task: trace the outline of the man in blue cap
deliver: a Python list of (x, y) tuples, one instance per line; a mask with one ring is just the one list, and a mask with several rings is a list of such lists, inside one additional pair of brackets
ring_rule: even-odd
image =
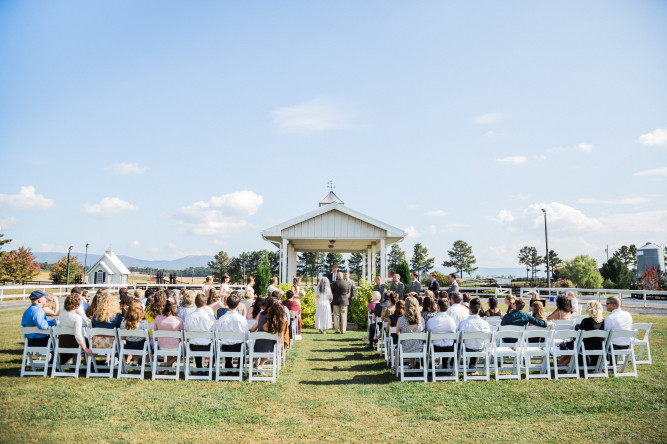
[[(24, 313), (22, 318), (21, 325), (23, 327), (37, 327), (41, 329), (48, 329), (48, 327), (56, 325), (56, 320), (47, 321), (45, 312), (42, 307), (46, 301), (47, 294), (40, 290), (36, 290), (30, 294), (31, 305)], [(28, 346), (45, 347), (48, 343), (48, 335), (36, 333), (26, 334), (28, 341)]]

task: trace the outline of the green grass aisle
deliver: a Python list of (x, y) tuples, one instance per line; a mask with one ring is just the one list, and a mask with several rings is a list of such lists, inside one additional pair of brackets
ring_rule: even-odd
[(0, 311), (0, 441), (7, 442), (82, 440), (101, 442), (214, 442), (218, 441), (251, 442), (356, 441), (431, 442), (527, 442), (564, 440), (578, 442), (667, 442), (667, 400), (664, 375), (667, 370), (665, 361), (667, 318), (636, 316), (636, 321), (655, 322), (651, 339), (655, 364), (639, 366), (639, 378), (615, 378), (592, 380), (470, 382), (402, 383), (393, 378), (377, 353), (366, 348), (361, 339), (365, 332), (349, 332), (345, 335), (322, 335), (307, 329), (293, 348), (277, 383), (178, 381), (122, 380), (18, 377), (22, 346), (19, 329), (21, 310)]

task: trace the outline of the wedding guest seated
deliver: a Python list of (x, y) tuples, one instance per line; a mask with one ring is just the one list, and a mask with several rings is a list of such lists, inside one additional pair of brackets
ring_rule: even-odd
[[(603, 309), (601, 304), (597, 301), (587, 301), (586, 310), (589, 316), (583, 319), (580, 324), (576, 326), (576, 330), (588, 331), (595, 330), (604, 330), (605, 321), (603, 318)], [(586, 338), (584, 341), (584, 346), (586, 350), (601, 350), (603, 338)], [(592, 367), (597, 366), (599, 356), (587, 356), (587, 366)], [(558, 362), (558, 366), (565, 366), (569, 364), (571, 360), (571, 356), (562, 356)], [(574, 344), (574, 340), (559, 344), (561, 349), (573, 350)], [(583, 365), (583, 360), (580, 354), (579, 359), (580, 365)]]
[(398, 293), (392, 291), (388, 291), (385, 295), (389, 300), (390, 305), (383, 309), (381, 316), (382, 322), (388, 322), (390, 316), (394, 313), (396, 305), (399, 300)]
[[(274, 298), (266, 298), (264, 311), (259, 315), (258, 322), (250, 331), (262, 331), (274, 334), (282, 335), (286, 327), (283, 308), (280, 304), (276, 302)], [(264, 340), (260, 339), (255, 341), (254, 348), (255, 352), (266, 353), (271, 352), (275, 344), (274, 340)], [(268, 359), (263, 357), (256, 368), (261, 369)], [(284, 340), (282, 337), (278, 340)]]
[(146, 307), (150, 306), (150, 303), (153, 299), (154, 294), (159, 290), (155, 287), (148, 287), (144, 293), (144, 296), (141, 301), (143, 307), (146, 309)]
[[(531, 308), (530, 306), (531, 315), (539, 320), (545, 321), (547, 320), (542, 301), (537, 300), (533, 302)], [(542, 338), (534, 337), (536, 338), (529, 338), (529, 343), (541, 343)]]
[[(175, 302), (167, 301), (164, 308), (163, 314), (155, 318), (154, 330), (159, 331), (182, 331), (184, 328), (184, 321), (176, 315), (179, 313)], [(163, 349), (177, 349), (181, 339), (176, 338), (158, 338), (159, 347)], [(178, 358), (174, 356), (167, 357), (166, 366), (171, 366)]]
[(432, 297), (435, 301), (437, 298), (437, 296), (433, 291), (429, 290), (424, 290), (423, 295), (425, 297)]
[(566, 296), (567, 298), (570, 302), (571, 308), (571, 312), (575, 314), (579, 314), (579, 304), (575, 296), (575, 292), (569, 291)]
[[(87, 302), (87, 291), (83, 290), (79, 287), (73, 287), (70, 294), (78, 294), (80, 302), (78, 308), (77, 306), (76, 312), (82, 319), (82, 323), (85, 327), (90, 320), (87, 318), (85, 311), (89, 305)], [(84, 297), (84, 291), (86, 295)]]
[(189, 315), (195, 311), (197, 307), (195, 305), (195, 301), (196, 293), (193, 291), (187, 291), (184, 295), (182, 301), (182, 305), (178, 307), (178, 317), (185, 321)]
[(471, 299), (472, 299), (471, 295), (467, 293), (464, 293), (462, 296), (462, 303), (461, 303), (464, 307), (469, 308), (469, 304)]
[[(374, 291), (371, 296), (371, 301), (368, 305), (367, 309), (369, 314), (374, 313), (375, 308), (379, 304), (381, 297), (380, 293), (378, 291)], [(376, 327), (376, 323), (374, 322), (369, 324), (368, 329), (369, 348), (374, 348), (376, 341), (375, 337)]]
[(244, 306), (244, 311), (246, 314), (246, 319), (252, 319), (252, 312), (251, 308), (254, 302), (254, 296), (251, 295), (247, 293), (244, 293), (241, 300), (240, 306)]
[[(437, 311), (435, 302), (429, 295), (423, 298), (421, 306), (421, 315), (423, 319), (425, 324), (432, 318), (436, 315)], [(416, 300), (419, 302), (419, 299)]]
[(517, 297), (513, 305), (513, 310), (502, 318), (501, 322), (501, 326), (508, 325), (524, 326), (528, 324), (536, 325), (545, 328), (547, 327), (547, 322), (543, 320), (540, 320), (527, 313), (522, 311), (525, 307), (525, 301)]
[[(21, 327), (36, 327), (45, 330), (52, 326), (56, 325), (55, 320), (47, 321), (45, 312), (42, 308), (46, 300), (47, 294), (39, 289), (30, 294), (31, 305), (25, 311), (22, 316)], [(28, 345), (32, 347), (47, 347), (49, 336), (48, 334), (32, 333), (25, 336), (28, 338)]]
[(165, 291), (161, 289), (153, 295), (151, 303), (148, 303), (145, 312), (145, 318), (148, 323), (152, 325), (154, 322), (156, 317), (162, 313), (167, 300)]
[[(437, 314), (427, 321), (426, 326), (426, 331), (433, 333), (454, 333), (458, 330), (456, 324), (453, 318), (445, 313), (449, 308), (449, 304), (447, 298), (440, 298), (437, 302)], [(433, 344), (435, 352), (453, 352), (453, 340), (434, 340)]]
[[(199, 293), (195, 299), (196, 310), (187, 317), (184, 322), (184, 330), (188, 332), (201, 332), (214, 331), (215, 322), (214, 320), (206, 309), (207, 296), (203, 293)], [(205, 351), (209, 350), (211, 339), (207, 338), (195, 338), (190, 340), (190, 350), (195, 351)], [(195, 357), (195, 361), (196, 367), (202, 368), (202, 357)]]
[[(250, 311), (251, 319), (255, 321), (254, 329), (256, 327), (260, 316), (266, 305), (267, 297), (261, 296), (256, 297), (251, 310)], [(253, 331), (255, 330), (250, 330)]]
[(273, 295), (275, 291), (279, 292), (277, 298), (280, 299), (282, 298), (283, 294), (282, 290), (281, 290), (277, 287), (278, 281), (277, 277), (271, 277), (270, 280), (269, 285), (266, 292), (268, 296), (270, 296), (277, 297)]
[[(285, 294), (287, 299), (282, 304), (290, 310), (288, 311), (293, 311), (297, 312), (297, 317), (298, 327), (297, 332), (300, 332), (301, 330), (301, 309), (300, 304), (293, 299), (294, 295), (292, 290), (288, 290)], [(297, 337), (300, 334), (297, 333)]]
[(513, 309), (514, 304), (516, 300), (515, 296), (510, 294), (505, 296), (504, 302), (507, 306), (506, 314), (510, 313)]
[(58, 297), (54, 295), (49, 293), (47, 297), (46, 296), (46, 301), (43, 307), (42, 307), (46, 315), (49, 316), (56, 317), (60, 315), (60, 309)]
[(502, 317), (503, 315), (502, 311), (498, 308), (498, 299), (494, 296), (490, 296), (488, 300), (489, 309), (484, 312), (484, 316), (487, 317)]
[[(65, 298), (64, 305), (64, 311), (60, 314), (59, 321), (61, 327), (73, 329), (75, 335), (61, 335), (59, 338), (60, 346), (64, 348), (74, 348), (81, 347), (85, 354), (92, 357), (92, 351), (87, 348), (85, 339), (83, 335), (83, 318), (76, 312), (80, 305), (80, 295), (77, 293), (72, 293)], [(60, 354), (60, 362), (66, 362), (76, 355), (71, 354)]]
[(145, 295), (145, 291), (142, 289), (135, 289), (133, 294), (134, 298), (134, 301), (142, 303), (142, 308), (145, 309), (144, 303), (141, 301), (143, 300)]
[(179, 298), (179, 294), (176, 290), (172, 289), (167, 289), (166, 292), (167, 300), (170, 301), (175, 304), (178, 305)]
[[(395, 309), (393, 313), (389, 316), (388, 323), (386, 327), (385, 333), (393, 338), (393, 343), (395, 347), (398, 342), (398, 334), (396, 331), (397, 322), (399, 318), (403, 316), (405, 312), (405, 301), (398, 300), (395, 305)], [(398, 297), (397, 292), (395, 297)]]
[(381, 298), (379, 302), (377, 302), (373, 310), (373, 314), (381, 321), (382, 316), (384, 309), (392, 305), (387, 294), (385, 298), (383, 298), (381, 292), (377, 291), (372, 292), (380, 294), (380, 298)]
[(125, 290), (124, 294), (120, 294), (120, 306), (121, 312), (125, 317), (125, 313), (130, 306), (135, 302), (133, 295), (131, 295), (126, 291)]
[[(606, 310), (612, 312), (605, 318), (604, 325), (604, 331), (619, 330), (632, 330), (632, 317), (630, 313), (621, 309), (621, 303), (619, 298), (615, 296), (611, 296), (606, 298)], [(612, 341), (615, 349), (620, 350), (629, 348), (631, 343), (631, 338), (617, 338)]]
[[(420, 333), (424, 331), (424, 323), (420, 314), (418, 300), (414, 297), (410, 296), (405, 298), (405, 310), (404, 315), (398, 318), (396, 324), (399, 333)], [(406, 340), (402, 342), (402, 348), (405, 353), (416, 353), (421, 351), (425, 342), (421, 340)], [(391, 372), (395, 374), (398, 364), (398, 349), (396, 349), (395, 364)], [(414, 369), (416, 365), (414, 358), (409, 358), (409, 368)]]
[[(481, 311), (481, 303), (479, 298), (475, 298), (470, 301), (469, 313), (469, 317), (462, 321), (457, 327), (457, 331), (462, 332), (482, 332), (491, 333), (490, 326), (487, 321), (483, 320), (479, 315)], [(465, 345), (466, 351), (474, 352), (482, 350), (484, 345), (484, 340), (469, 340)], [(473, 357), (470, 359), (469, 368), (473, 370), (477, 363), (477, 358)]]
[(208, 306), (211, 310), (216, 316), (216, 318), (219, 317), (218, 312), (220, 308), (225, 308), (221, 299), (220, 293), (214, 289), (210, 289), (209, 294), (208, 302)]
[(450, 297), (452, 304), (447, 312), (447, 314), (453, 318), (457, 326), (464, 320), (468, 318), (469, 314), (469, 309), (461, 304), (463, 297), (460, 292), (453, 292)]
[(569, 300), (564, 296), (561, 295), (556, 298), (556, 310), (550, 314), (547, 318), (548, 321), (555, 320), (569, 320), (572, 312), (572, 308)]
[[(119, 328), (129, 330), (149, 330), (149, 323), (144, 319), (145, 314), (140, 302), (133, 301), (126, 311), (124, 317)], [(124, 348), (130, 350), (143, 350), (145, 341), (145, 336), (129, 336), (125, 338), (125, 344)], [(126, 364), (130, 364), (133, 355), (126, 355)]]
[(112, 329), (119, 328), (122, 321), (122, 315), (120, 311), (119, 303), (115, 295), (107, 294), (101, 297), (96, 311), (91, 320), (91, 324), (93, 328), (97, 328), (110, 329), (109, 335), (97, 335), (93, 337), (92, 348), (110, 348), (113, 344), (115, 334)]
[(102, 288), (98, 289), (89, 306), (86, 308), (85, 313), (88, 318), (92, 318), (96, 311), (98, 305), (103, 297), (107, 295), (108, 291)]
[[(247, 326), (247, 321), (237, 310), (241, 299), (237, 291), (233, 291), (227, 298), (227, 305), (229, 309), (223, 316), (219, 318), (216, 324), (216, 331), (223, 332), (230, 332), (245, 333)], [(222, 351), (235, 352), (239, 352), (241, 349), (242, 341), (238, 341), (233, 339), (222, 339), (220, 342)], [(228, 357), (225, 360), (225, 368), (232, 368), (232, 359)]]

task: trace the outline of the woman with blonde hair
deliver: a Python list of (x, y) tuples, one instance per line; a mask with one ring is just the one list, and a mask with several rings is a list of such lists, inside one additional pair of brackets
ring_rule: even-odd
[[(421, 315), (420, 315), (419, 304), (416, 298), (412, 296), (410, 296), (405, 299), (405, 312), (403, 316), (399, 317), (396, 324), (399, 333), (420, 333), (424, 331), (424, 324)], [(407, 340), (402, 343), (403, 351), (407, 353), (415, 353), (421, 351), (423, 347), (424, 341), (418, 340)], [(392, 371), (395, 374), (398, 363), (398, 349), (396, 349), (395, 365)], [(410, 358), (410, 362), (409, 366), (411, 369), (415, 368), (415, 363), (414, 358)]]
[(225, 304), (221, 300), (221, 296), (219, 292), (215, 289), (211, 289), (209, 295), (208, 306), (217, 318), (221, 316), (217, 315), (219, 309), (226, 308)]
[(108, 294), (107, 289), (102, 288), (98, 289), (89, 306), (86, 308), (85, 313), (88, 318), (92, 318), (95, 313), (97, 309), (98, 305), (103, 297)]
[[(144, 311), (140, 302), (133, 302), (127, 307), (124, 318), (120, 326), (121, 329), (132, 330), (136, 330), (138, 329), (145, 330), (149, 328), (148, 322), (144, 319), (145, 315)], [(125, 349), (132, 350), (143, 350), (145, 341), (145, 336), (129, 336), (125, 338)], [(126, 365), (129, 365), (132, 359), (132, 355), (126, 355)]]
[(194, 291), (190, 290), (185, 292), (183, 296), (181, 304), (178, 308), (178, 317), (185, 321), (188, 315), (192, 314), (196, 309), (195, 302), (196, 294)]
[[(108, 329), (112, 330), (110, 335), (98, 335), (93, 337), (93, 348), (108, 348), (112, 346), (114, 337), (113, 329), (120, 327), (123, 318), (120, 309), (119, 302), (115, 295), (110, 294), (106, 294), (100, 298), (98, 306), (91, 320), (92, 327)], [(96, 297), (99, 298), (99, 293)]]

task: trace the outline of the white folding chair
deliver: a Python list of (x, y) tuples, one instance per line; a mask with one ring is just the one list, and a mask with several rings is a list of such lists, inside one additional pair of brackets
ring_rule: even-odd
[[(584, 378), (587, 379), (597, 377), (608, 378), (608, 370), (605, 352), (606, 348), (606, 341), (608, 336), (608, 332), (603, 330), (591, 330), (589, 331), (581, 331), (581, 334), (579, 338), (579, 353), (582, 357), (582, 361), (584, 372)], [(586, 349), (585, 340), (594, 338), (601, 340), (601, 349)], [(589, 372), (588, 357), (594, 357), (597, 356), (597, 363), (592, 372)]]
[[(87, 356), (86, 374), (86, 378), (93, 377), (104, 377), (113, 378), (113, 372), (117, 365), (117, 358), (118, 346), (116, 333), (115, 329), (101, 328), (89, 328), (85, 330), (89, 348), (92, 352), (92, 356)], [(93, 336), (106, 336), (113, 337), (113, 342), (111, 346), (107, 348), (99, 348), (93, 347)], [(105, 359), (102, 363), (98, 363), (99, 356)]]
[[(516, 379), (521, 380), (521, 343), (524, 332), (523, 329), (519, 330), (501, 328), (494, 335), (494, 343), (491, 349), (491, 355), (494, 364), (495, 380), (506, 379)], [(511, 374), (500, 374), (509, 370)]]
[[(406, 381), (419, 381), (428, 382), (428, 374), (427, 351), (428, 333), (399, 333), (398, 338), (398, 370), (400, 373), (401, 382)], [(404, 342), (412, 340), (417, 341), (421, 341), (421, 350), (414, 352), (408, 352), (404, 351)], [(416, 359), (421, 365), (421, 369), (417, 368), (413, 369), (405, 369), (405, 359)], [(404, 375), (407, 373), (421, 373), (423, 376), (409, 377)]]
[(490, 317), (486, 317), (485, 319), (490, 326), (500, 326), (501, 322), (501, 318), (498, 316), (494, 316)]
[[(29, 376), (48, 376), (49, 362), (53, 352), (53, 340), (51, 328), (43, 330), (36, 327), (21, 327), (21, 331), (24, 338), (24, 347), (21, 366), (20, 377)], [(48, 337), (46, 346), (29, 346), (27, 334), (44, 334)], [(30, 370), (27, 369), (29, 365)]]
[[(152, 354), (150, 344), (149, 330), (137, 329), (133, 330), (121, 329), (117, 329), (117, 336), (119, 347), (119, 362), (117, 375), (117, 379), (125, 378), (136, 379), (144, 379), (144, 374), (147, 364), (151, 366), (152, 360)], [(129, 337), (144, 337), (144, 344), (142, 350), (130, 349), (125, 349), (125, 340)], [(134, 358), (140, 356), (141, 360), (141, 365), (126, 364), (126, 358), (131, 355)], [(138, 371), (136, 374), (131, 371)]]
[[(184, 334), (185, 360), (185, 380), (212, 380), (213, 374), (214, 352), (215, 351), (214, 342), (215, 337), (214, 332), (209, 331), (205, 332), (186, 332)], [(208, 349), (200, 351), (191, 350), (191, 339), (205, 339), (210, 340)], [(201, 358), (202, 366), (197, 368), (195, 357)], [(206, 374), (203, 375), (193, 375), (192, 371)], [(208, 357), (208, 366), (204, 365)], [(194, 363), (194, 367), (190, 366)]]
[[(635, 355), (635, 364), (652, 364), (652, 360), (650, 347), (649, 342), (649, 334), (652, 327), (652, 323), (632, 323), (632, 330), (637, 330), (637, 336), (639, 336), (639, 331), (644, 329), (644, 334), (642, 338), (637, 337), (634, 342), (635, 346), (639, 347), (639, 351)], [(641, 358), (645, 350), (647, 353), (647, 359), (642, 360)]]
[(291, 335), (289, 345), (290, 343), (290, 348), (291, 348), (298, 335), (298, 325), (299, 315), (298, 311), (294, 311), (290, 310), (290, 331)]
[[(484, 380), (488, 381), (490, 378), (489, 355), (494, 334), (485, 332), (461, 332), (460, 343), (460, 354), (463, 364), (463, 380)], [(475, 371), (484, 370), (484, 375), (468, 375), (468, 364), (470, 358), (476, 358), (478, 361), (476, 367), (469, 369)], [(466, 350), (466, 342), (471, 340), (483, 341), (482, 348), (477, 350)], [(484, 366), (480, 369), (479, 362), (480, 357), (484, 362)]]
[[(157, 330), (153, 329), (153, 341), (154, 347), (152, 367), (152, 380), (161, 379), (170, 379), (179, 380), (180, 376), (181, 368), (184, 364), (183, 359), (183, 347), (184, 339), (182, 331), (177, 331)], [(180, 339), (177, 348), (164, 348), (159, 345), (159, 338), (163, 338)], [(172, 357), (176, 357), (175, 366), (161, 366), (160, 360), (166, 360)], [(174, 372), (174, 374), (169, 373)]]
[(556, 327), (563, 327), (561, 328), (556, 328), (559, 329), (573, 329), (576, 324), (575, 320), (569, 319), (566, 319), (562, 320), (555, 320), (553, 321)]
[[(249, 372), (248, 377), (250, 384), (254, 381), (267, 381), (276, 382), (279, 356), (278, 355), (278, 349), (279, 335), (265, 332), (253, 332), (249, 334), (249, 341), (248, 345), (249, 353)], [(258, 352), (254, 350), (256, 341), (261, 339), (274, 341), (273, 349), (269, 352)], [(254, 368), (254, 359), (268, 358), (263, 368)], [(269, 372), (271, 376), (261, 376)]]
[[(216, 381), (225, 380), (235, 380), (242, 381), (245, 364), (246, 348), (245, 337), (245, 333), (231, 332), (215, 332), (216, 348)], [(240, 351), (223, 351), (221, 340), (233, 340), (238, 343), (240, 343)], [(235, 369), (233, 367), (227, 368), (225, 365), (226, 358), (237, 359), (238, 361), (238, 376), (234, 376)], [(221, 372), (228, 373), (222, 376)]]
[[(610, 330), (607, 342), (607, 353), (609, 356), (611, 361), (613, 373), (615, 377), (631, 376), (638, 377), (634, 351), (634, 342), (637, 332), (636, 330)], [(617, 349), (613, 342), (615, 340), (620, 338), (626, 338), (630, 340), (629, 349)], [(632, 372), (625, 372), (628, 362), (632, 365)], [(618, 360), (620, 357), (622, 366), (619, 372), (618, 368)]]
[[(74, 329), (62, 327), (54, 327), (52, 330), (54, 341), (54, 355), (51, 373), (51, 378), (58, 376), (78, 378), (81, 364), (82, 348), (77, 344), (77, 348), (60, 347), (60, 337), (64, 335), (70, 335), (74, 336)], [(61, 363), (61, 354), (74, 354), (74, 364)], [(73, 368), (74, 372), (68, 372), (67, 369), (71, 369)]]
[[(459, 361), (458, 348), (460, 334), (455, 332), (451, 333), (430, 333), (429, 340), (429, 355), (431, 368), (432, 378), (433, 381), (451, 380), (459, 381)], [(435, 352), (433, 341), (448, 340), (453, 341), (453, 350), (450, 352)], [(442, 368), (437, 368), (437, 362), (439, 358), (442, 363)], [(451, 376), (439, 376), (438, 373), (451, 373)], [(449, 367), (447, 362), (452, 362), (453, 366)]]
[[(570, 331), (564, 330), (558, 331), (554, 330), (552, 333), (551, 347), (551, 354), (553, 361), (554, 377), (556, 380), (560, 378), (579, 378), (579, 361), (578, 357), (580, 332), (576, 331)], [(559, 358), (564, 356), (570, 356), (570, 363), (566, 366), (560, 366), (558, 363)], [(573, 341), (572, 349), (563, 350), (559, 348), (559, 345), (564, 342), (568, 342)], [(561, 370), (566, 372), (561, 374)]]
[[(542, 378), (551, 379), (550, 366), (550, 362), (551, 340), (553, 331), (541, 327), (540, 330), (526, 330), (523, 335), (521, 353), (523, 358), (526, 380), (538, 378)], [(538, 342), (531, 342), (531, 339), (538, 339)], [(530, 373), (537, 370), (536, 374)], [(538, 361), (535, 363), (532, 361)]]

